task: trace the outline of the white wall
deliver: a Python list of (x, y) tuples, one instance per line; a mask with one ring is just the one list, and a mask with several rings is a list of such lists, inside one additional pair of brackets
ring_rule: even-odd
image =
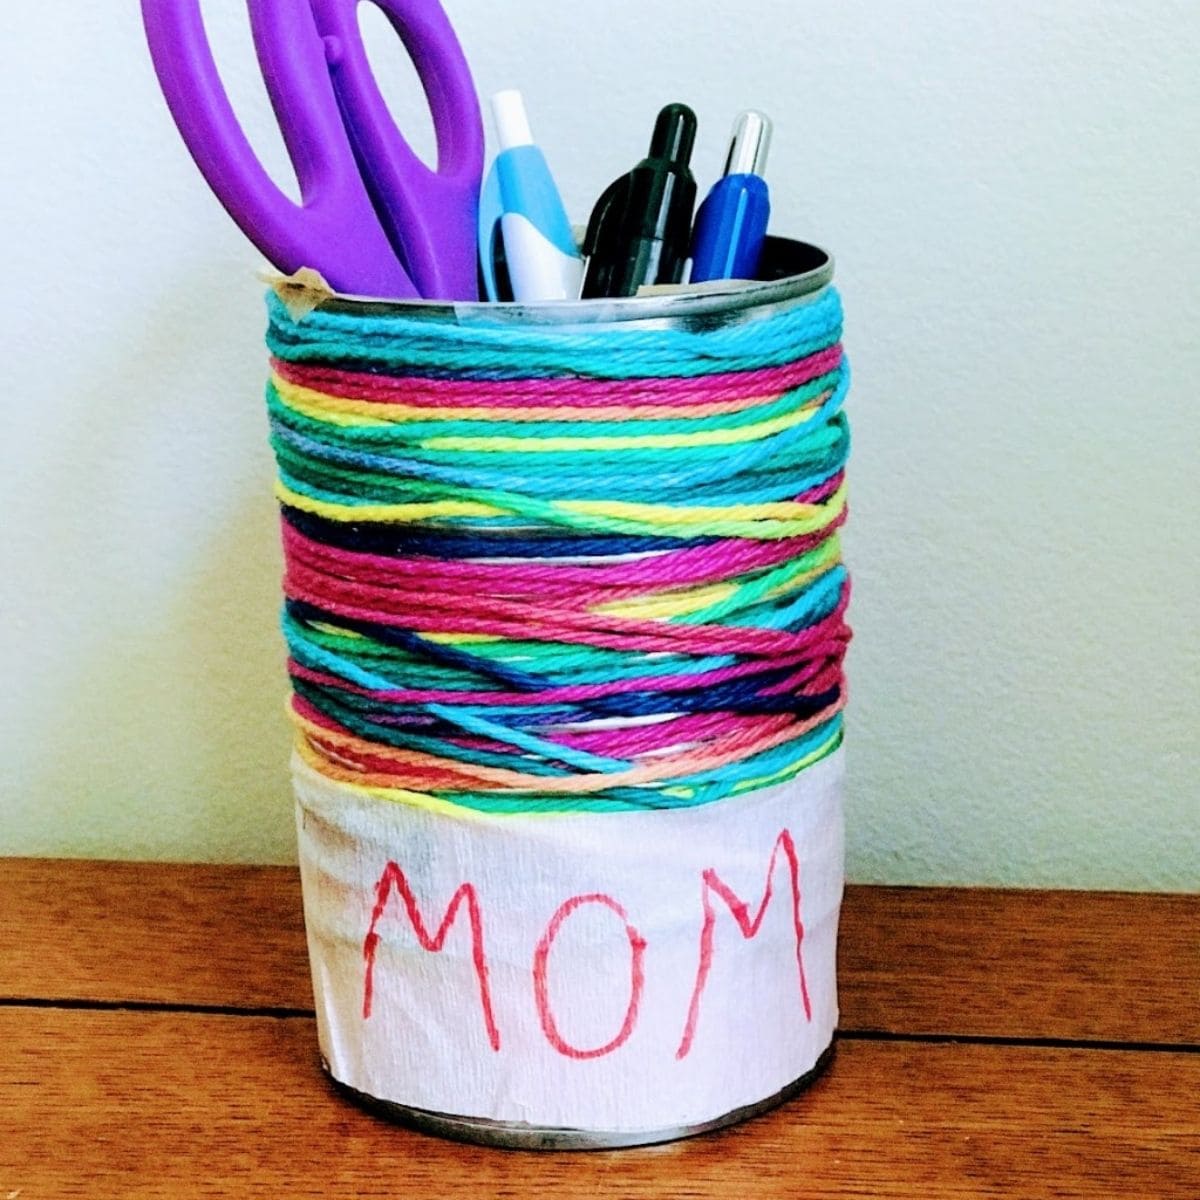
[[(1197, 405), (1200, 358), (1197, 233), (1200, 6), (1183, 0), (796, 3), (792, 0), (639, 0), (447, 0), (483, 92), (518, 84), (577, 220), (600, 188), (641, 154), (655, 110), (671, 98), (691, 102), (702, 121), (696, 169), (704, 187), (717, 171), (732, 114), (750, 104), (773, 113), (775, 228), (833, 249), (848, 313), (847, 341), (855, 369), (851, 565), (854, 575), (849, 866), (855, 879), (1200, 888)], [(173, 130), (148, 63), (135, 4), (12, 5), (0, 53), (5, 415), (0, 451), (3, 711), (2, 853), (285, 861), (292, 857), (282, 645), (275, 631), (279, 562), (261, 390), (264, 374), (258, 259), (206, 190)], [(270, 149), (272, 131), (244, 44), (239, 0), (206, 5), (255, 138)], [(412, 87), (398, 86), (397, 107), (415, 115)]]

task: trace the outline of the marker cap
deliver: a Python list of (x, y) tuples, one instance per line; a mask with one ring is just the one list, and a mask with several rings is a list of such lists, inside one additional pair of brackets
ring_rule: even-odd
[(533, 144), (533, 139), (521, 92), (512, 88), (495, 93), (491, 98), (491, 104), (500, 150), (504, 151), (515, 147)]
[(671, 103), (662, 108), (656, 120), (650, 144), (649, 157), (676, 163), (687, 164), (690, 160), (697, 129), (697, 118), (689, 107), (680, 103)]

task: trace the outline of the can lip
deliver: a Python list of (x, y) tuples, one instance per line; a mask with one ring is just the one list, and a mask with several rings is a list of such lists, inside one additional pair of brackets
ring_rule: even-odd
[(635, 1131), (611, 1131), (550, 1127), (435, 1112), (373, 1097), (339, 1080), (322, 1054), (321, 1065), (334, 1088), (363, 1109), (417, 1131), (454, 1140), (505, 1149), (595, 1151), (638, 1147), (676, 1141), (715, 1131), (757, 1117), (789, 1101), (811, 1086), (828, 1068), (835, 1054), (837, 1034), (836, 1029), (811, 1068), (775, 1093), (760, 1100), (734, 1108), (723, 1115), (702, 1122)]
[(631, 297), (533, 303), (465, 301), (459, 302), (434, 302), (426, 300), (387, 300), (338, 294), (324, 300), (318, 308), (330, 313), (404, 317), (469, 325), (544, 325), (569, 326), (635, 322), (702, 327), (715, 317), (722, 324), (749, 310), (773, 309), (806, 298), (828, 286), (833, 276), (833, 257), (820, 247), (789, 238), (768, 236), (762, 255), (761, 280), (704, 286), (699, 290)]

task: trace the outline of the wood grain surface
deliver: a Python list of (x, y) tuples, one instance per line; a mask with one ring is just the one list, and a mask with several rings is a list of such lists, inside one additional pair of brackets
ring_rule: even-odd
[(862, 1041), (842, 1042), (831, 1069), (811, 1090), (782, 1108), (740, 1127), (661, 1148), (580, 1154), (498, 1151), (449, 1143), (403, 1130), (359, 1110), (327, 1087), (316, 1062), (313, 1021), (185, 1013), (22, 1011), (0, 1010), (0, 1091), (0, 1197), (17, 1192), (20, 1200), (248, 1197), (267, 1199), (403, 1197), (407, 1200), (502, 1197), (765, 1200), (876, 1196), (907, 1200), (968, 1197), (1193, 1200), (1200, 1194), (1200, 1138), (1197, 1134), (1200, 1056), (1188, 1054)]
[(843, 1025), (848, 1029), (1026, 1038), (1030, 1037), (1167, 1044), (1200, 1043), (1200, 896), (984, 889), (852, 887), (847, 890), (839, 948), (839, 979), (843, 987)]
[[(1200, 896), (850, 886), (843, 909), (839, 972), (843, 1029), (962, 1036), (1035, 1038), (1173, 1044), (1200, 1042)], [(297, 871), (293, 868), (117, 863), (0, 859), (0, 998), (47, 997), (96, 1001), (312, 1011)]]
[(298, 872), (295, 868), (100, 862), (76, 860), (0, 859), (0, 998), (48, 997), (61, 999), (241, 1007), (286, 1007), (311, 1011), (313, 1003), (302, 918)]
[(332, 1090), (319, 1070), (296, 871), (277, 868), (0, 860), (0, 1200), (135, 1200), (141, 1198), (471, 1197), (777, 1198), (893, 1197), (897, 1200), (964, 1200), (968, 1197), (1188, 1200), (1200, 1199), (1200, 897), (859, 887), (848, 889), (841, 940), (842, 1040), (829, 1074), (784, 1108), (729, 1131), (661, 1148), (587, 1154), (508, 1152), (456, 1145), (403, 1130), (360, 1110)]

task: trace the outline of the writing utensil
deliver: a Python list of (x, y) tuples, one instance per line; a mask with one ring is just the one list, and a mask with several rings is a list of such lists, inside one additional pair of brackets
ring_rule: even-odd
[(695, 114), (685, 105), (673, 102), (662, 109), (656, 119), (648, 156), (610, 185), (600, 197), (591, 214), (583, 246), (587, 262), (582, 293), (584, 298), (631, 296), (643, 285), (679, 283), (688, 255), (696, 185), (689, 166), (697, 125)]
[(769, 220), (770, 206), (768, 188), (762, 176), (769, 148), (772, 127), (769, 119), (758, 111), (748, 110), (740, 114), (736, 120), (723, 176), (712, 188), (699, 208), (693, 233), (691, 282), (719, 279), (754, 279), (756, 275)]
[(184, 141), (215, 194), (249, 238), (281, 272), (313, 267), (338, 292), (385, 298), (476, 299), (476, 218), (483, 157), (482, 122), (470, 72), (450, 22), (436, 0), (376, 0), (409, 52), (430, 104), (437, 139), (438, 170), (426, 168), (397, 129), (369, 66), (357, 19), (358, 0), (247, 0), (254, 43), (267, 88), (300, 187), (299, 205), (277, 187), (256, 157), (232, 109), (205, 34), (199, 0), (142, 0), (143, 22), (160, 85)]
[(520, 91), (506, 90), (494, 94), (491, 103), (500, 148), (482, 192), (479, 210), (479, 256), (485, 292), (489, 299), (499, 299), (499, 285), (496, 278), (497, 236), (501, 239), (505, 264), (514, 300), (525, 303), (579, 298), (583, 267), (567, 215), (542, 151), (534, 142)]

